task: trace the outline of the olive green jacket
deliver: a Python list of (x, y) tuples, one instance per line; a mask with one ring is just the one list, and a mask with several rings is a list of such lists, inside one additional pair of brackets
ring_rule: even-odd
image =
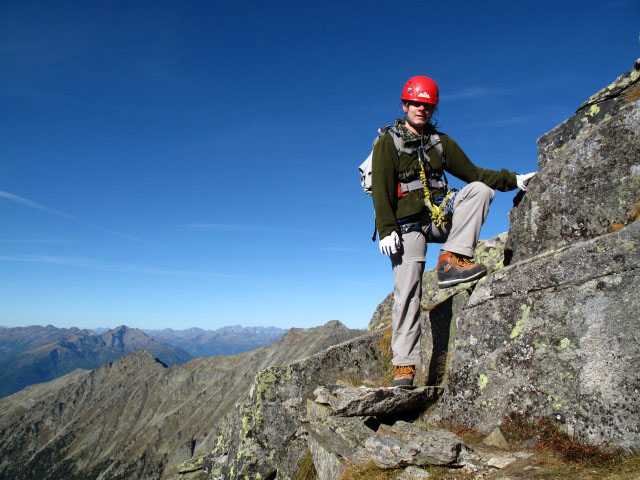
[[(372, 193), (379, 238), (384, 238), (394, 230), (401, 233), (396, 220), (418, 214), (425, 210), (423, 189), (413, 190), (406, 196), (398, 199), (399, 172), (418, 172), (418, 153), (410, 154), (403, 152), (399, 155), (390, 133), (386, 133), (379, 138), (373, 150), (372, 181)], [(479, 181), (494, 189), (501, 191), (509, 191), (517, 188), (516, 173), (505, 170), (498, 171), (479, 168), (474, 165), (455, 141), (445, 134), (439, 133), (445, 157), (445, 171), (468, 183)], [(403, 120), (398, 119), (395, 126), (402, 132), (406, 148), (420, 146), (420, 137), (406, 128)], [(430, 167), (437, 171), (442, 169), (442, 162), (437, 152), (433, 148), (428, 152)], [(447, 192), (431, 192), (433, 199)], [(425, 132), (426, 136), (433, 132)]]

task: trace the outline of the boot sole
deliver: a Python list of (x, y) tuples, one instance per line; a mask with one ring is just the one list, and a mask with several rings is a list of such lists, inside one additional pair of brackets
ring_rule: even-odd
[(442, 289), (450, 287), (458, 284), (468, 282), (480, 278), (485, 275), (486, 275), (487, 271), (480, 271), (468, 277), (448, 280), (438, 281), (438, 288)]

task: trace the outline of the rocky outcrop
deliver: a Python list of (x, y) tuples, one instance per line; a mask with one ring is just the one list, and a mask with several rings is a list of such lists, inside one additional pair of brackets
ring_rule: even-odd
[[(638, 85), (640, 63), (634, 69), (591, 98), (572, 118), (539, 140), (540, 172), (530, 183), (528, 193), (517, 195), (508, 236), (502, 235), (478, 246), (475, 258), (491, 267), (488, 277), (447, 290), (436, 290), (435, 270), (424, 274), (421, 323), (423, 366), (418, 371), (417, 382), (445, 388), (435, 407), (421, 417), (422, 424), (401, 422), (417, 420), (416, 410), (410, 415), (370, 409), (369, 398), (387, 402), (387, 390), (333, 386), (340, 375), (379, 375), (387, 364), (378, 341), (390, 322), (392, 299), (390, 295), (377, 309), (369, 326), (369, 334), (292, 365), (258, 372), (250, 396), (236, 407), (220, 429), (216, 449), (204, 462), (213, 479), (259, 478), (292, 479), (305, 449), (310, 448), (320, 480), (338, 480), (348, 461), (374, 459), (382, 468), (429, 464), (464, 465), (468, 472), (505, 467), (517, 461), (516, 456), (495, 455), (481, 458), (466, 448), (452, 433), (429, 426), (451, 423), (489, 433), (487, 444), (506, 446), (498, 427), (508, 414), (516, 413), (528, 421), (551, 417), (567, 432), (593, 444), (613, 443), (630, 449), (640, 447), (640, 377), (633, 366), (640, 364), (639, 307), (640, 224), (635, 206), (640, 203), (640, 107)], [(340, 398), (361, 397), (360, 417), (341, 417), (335, 414), (343, 407)], [(309, 400), (318, 384), (326, 387), (316, 391), (317, 403)]]
[[(453, 350), (453, 342), (455, 338), (455, 319), (457, 315), (464, 306), (478, 281), (462, 284), (446, 289), (438, 289), (436, 270), (432, 269), (424, 273), (420, 320), (421, 330), (421, 350), (423, 363), (417, 366), (416, 384), (438, 386), (442, 385)], [(504, 233), (490, 239), (479, 241), (474, 254), (475, 260), (486, 265), (490, 274), (503, 268), (504, 250), (508, 235)], [(368, 326), (368, 331), (383, 331), (391, 326), (391, 312), (393, 304), (393, 294), (390, 294), (377, 308)]]
[[(432, 269), (425, 272), (423, 276), (422, 287), (421, 306), (422, 312), (428, 312), (457, 294), (471, 289), (478, 281), (466, 283), (447, 289), (438, 289), (436, 270)], [(508, 235), (504, 233), (490, 239), (479, 241), (474, 253), (474, 258), (485, 265), (490, 273), (503, 268), (503, 254)], [(393, 304), (393, 293), (391, 293), (377, 307), (368, 325), (368, 332), (383, 330), (391, 325), (391, 316)]]
[(457, 320), (455, 354), (449, 368), (445, 394), (431, 419), (454, 421), (484, 432), (490, 431), (507, 414), (516, 412), (530, 419), (549, 417), (557, 418), (569, 432), (594, 443), (614, 443), (628, 448), (640, 446), (640, 397), (640, 377), (636, 368), (629, 367), (640, 363), (640, 319), (638, 313), (639, 302), (636, 293), (640, 287), (640, 222), (636, 222), (625, 229), (514, 264), (489, 278), (476, 288)]
[(639, 136), (640, 114), (640, 59), (631, 70), (589, 98), (578, 110), (576, 114), (538, 140), (539, 162), (539, 174), (531, 179), (529, 191), (510, 213), (508, 260), (514, 262), (526, 259), (538, 254), (599, 236), (638, 219), (638, 211), (640, 184), (640, 140)]
[(438, 397), (441, 389), (434, 387), (419, 387), (410, 389), (397, 387), (383, 388), (375, 388), (362, 386), (358, 387), (353, 387), (345, 385), (338, 385), (330, 387), (320, 387), (314, 391), (317, 403), (329, 405), (335, 415), (344, 416), (364, 416), (395, 415), (410, 411), (422, 409), (433, 403)]
[(426, 429), (408, 422), (398, 421), (391, 427), (379, 430), (377, 435), (369, 437), (365, 443), (366, 454), (381, 468), (394, 468), (405, 467), (409, 465), (428, 466), (434, 465), (447, 466), (462, 466), (466, 454), (470, 453), (461, 438), (449, 431), (441, 429)]
[(527, 193), (511, 214), (508, 252), (511, 264), (479, 283), (456, 319), (455, 352), (448, 370), (444, 397), (429, 419), (457, 422), (487, 433), (506, 415), (515, 412), (530, 420), (552, 416), (568, 432), (591, 443), (636, 448), (640, 447), (640, 376), (634, 366), (640, 364), (640, 303), (637, 294), (640, 283), (640, 222), (630, 212), (640, 199), (640, 62), (633, 69), (587, 101), (573, 117), (539, 140), (540, 174), (532, 179)]
[(275, 478), (292, 479), (307, 448), (307, 432), (303, 425), (305, 421), (307, 400), (319, 385), (332, 384), (337, 381), (356, 377), (361, 380), (374, 380), (383, 376), (385, 359), (379, 345), (380, 335), (363, 335), (287, 366), (268, 368), (258, 373), (248, 396), (236, 405), (217, 430), (215, 447), (205, 462), (206, 468), (213, 479)]
[[(79, 370), (48, 383), (35, 385), (0, 400), (0, 478), (16, 480), (37, 478), (130, 479), (164, 479), (176, 475), (179, 462), (207, 454), (213, 447), (210, 433), (221, 419), (248, 390), (255, 373), (272, 365), (285, 365), (358, 335), (363, 332), (349, 329), (335, 321), (313, 329), (292, 329), (275, 343), (247, 353), (226, 357), (200, 358), (183, 365), (166, 366), (146, 351), (135, 352), (93, 371)], [(196, 478), (201, 475), (201, 470), (182, 474)]]

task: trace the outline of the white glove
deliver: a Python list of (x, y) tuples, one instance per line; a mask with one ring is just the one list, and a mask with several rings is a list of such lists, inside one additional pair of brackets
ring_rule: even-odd
[(379, 241), (379, 247), (381, 253), (390, 256), (397, 254), (401, 244), (400, 238), (397, 232), (393, 231), (391, 234), (385, 237)]
[(531, 173), (520, 175), (516, 175), (517, 183), (517, 187), (522, 190), (524, 191), (528, 190), (526, 185), (527, 183), (535, 174), (539, 173), (537, 172), (533, 172)]

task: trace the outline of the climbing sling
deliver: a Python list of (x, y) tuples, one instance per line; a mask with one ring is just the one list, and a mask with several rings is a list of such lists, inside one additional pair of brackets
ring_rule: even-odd
[[(444, 187), (444, 191), (447, 192), (445, 196), (432, 200), (430, 189), (430, 181), (433, 175), (429, 178), (424, 166), (428, 166), (429, 172), (434, 172), (430, 165), (425, 159), (425, 152), (429, 149), (425, 149), (423, 143), (424, 135), (421, 135), (421, 148), (418, 149), (418, 157), (420, 169), (420, 177), (422, 186), (424, 193), (424, 203), (431, 215), (431, 219), (434, 225), (441, 228), (446, 226), (453, 213), (453, 203), (458, 190), (454, 189), (449, 189), (448, 184), (444, 170), (442, 170), (443, 182), (439, 177), (436, 181)], [(433, 136), (437, 136), (437, 144), (436, 149), (441, 157), (443, 166), (445, 165), (443, 151), (439, 136), (435, 134), (430, 136), (430, 144), (433, 140)]]

